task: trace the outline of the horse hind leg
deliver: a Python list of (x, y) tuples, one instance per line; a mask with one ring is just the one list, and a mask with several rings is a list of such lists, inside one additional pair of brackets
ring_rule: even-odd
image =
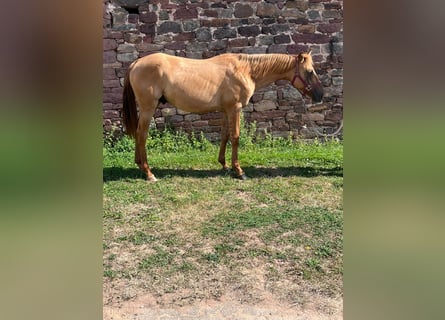
[(234, 177), (238, 179), (244, 180), (248, 179), (244, 172), (241, 168), (238, 159), (238, 151), (240, 131), (240, 118), (241, 106), (240, 108), (236, 108), (228, 114), (228, 124), (230, 136), (232, 147), (232, 168), (234, 172)]
[(157, 181), (148, 164), (146, 149), (146, 142), (148, 135), (148, 131), (150, 123), (155, 111), (157, 105), (157, 101), (154, 101), (151, 103), (140, 104), (140, 109), (139, 116), (138, 125), (136, 133), (135, 154), (135, 162), (138, 166), (146, 175), (148, 181)]
[(221, 141), (219, 154), (218, 161), (222, 166), (223, 171), (227, 172), (228, 170), (229, 172), (229, 167), (227, 166), (225, 156), (227, 143), (229, 139), (229, 133), (227, 115), (223, 112), (223, 117), (221, 129)]

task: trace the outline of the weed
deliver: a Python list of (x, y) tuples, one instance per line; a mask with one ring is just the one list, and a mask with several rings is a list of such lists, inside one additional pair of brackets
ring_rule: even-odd
[(137, 245), (139, 245), (153, 242), (156, 239), (153, 235), (149, 235), (143, 232), (139, 231), (137, 231), (137, 232), (127, 239), (128, 240), (134, 244)]
[(315, 251), (315, 255), (319, 257), (324, 258), (331, 257), (333, 254), (333, 250), (332, 246), (330, 242), (325, 242), (320, 245), (319, 245)]
[(310, 258), (305, 261), (306, 266), (313, 270), (320, 272), (322, 271), (320, 263), (318, 259), (314, 258)]
[(117, 272), (113, 270), (109, 269), (105, 269), (103, 273), (104, 277), (110, 278), (112, 279), (116, 277), (117, 276)]
[(157, 248), (158, 252), (145, 258), (140, 262), (139, 267), (140, 270), (149, 270), (153, 268), (165, 267), (171, 264), (173, 260), (174, 256), (174, 255), (159, 248)]
[(217, 263), (220, 262), (220, 255), (217, 253), (208, 253), (203, 255), (204, 259), (208, 261), (209, 262)]
[(177, 271), (182, 272), (191, 272), (196, 270), (196, 266), (193, 264), (189, 262), (183, 262), (182, 264), (177, 267)]

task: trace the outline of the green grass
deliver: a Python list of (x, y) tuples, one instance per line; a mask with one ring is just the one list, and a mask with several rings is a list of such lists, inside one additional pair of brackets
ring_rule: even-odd
[[(218, 147), (201, 136), (189, 138), (183, 133), (153, 132), (147, 143), (149, 162), (159, 182), (149, 184), (134, 163), (134, 142), (126, 138), (115, 141), (106, 138), (103, 149), (104, 163), (103, 175), (104, 213), (104, 280), (111, 300), (123, 299), (121, 291), (129, 287), (137, 294), (151, 293), (155, 295), (176, 294), (179, 299), (216, 298), (229, 291), (237, 291), (243, 301), (251, 299), (256, 290), (260, 297), (265, 288), (282, 300), (293, 301), (315, 292), (327, 295), (336, 295), (342, 292), (342, 248), (343, 210), (342, 201), (343, 179), (342, 175), (343, 149), (342, 143), (336, 140), (307, 142), (268, 138), (259, 141), (246, 129), (240, 149), (240, 162), (249, 179), (245, 181), (239, 181), (222, 172), (217, 161)], [(229, 163), (230, 147), (226, 156)]]

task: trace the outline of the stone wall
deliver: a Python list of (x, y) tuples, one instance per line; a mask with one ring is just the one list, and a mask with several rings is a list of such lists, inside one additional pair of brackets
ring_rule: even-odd
[[(279, 81), (255, 93), (244, 112), (244, 117), (247, 122), (256, 121), (259, 132), (266, 130), (276, 136), (299, 136), (311, 139), (315, 134), (311, 127), (316, 126), (319, 132), (331, 133), (338, 127), (342, 118), (343, 104), (343, 1), (319, 0), (270, 0), (266, 1), (208, 0), (104, 0), (103, 13), (103, 131), (122, 130), (122, 87), (124, 74), (131, 62), (140, 57), (156, 52), (162, 52), (179, 56), (201, 59), (228, 52), (239, 53), (283, 53), (296, 54), (311, 47), (317, 71), (325, 88), (325, 99), (321, 105), (309, 106), (310, 100), (305, 99), (286, 81)], [(161, 129), (165, 127), (182, 128), (186, 131), (202, 131), (212, 140), (219, 139), (221, 113), (213, 113), (200, 115), (183, 112), (168, 104), (162, 105), (157, 110), (152, 124)]]

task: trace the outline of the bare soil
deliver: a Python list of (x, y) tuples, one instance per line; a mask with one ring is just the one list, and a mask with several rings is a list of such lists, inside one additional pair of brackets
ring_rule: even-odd
[(343, 319), (343, 303), (341, 297), (333, 298), (328, 298), (324, 296), (315, 295), (306, 301), (300, 303), (290, 304), (286, 304), (278, 301), (269, 293), (263, 292), (261, 301), (256, 304), (244, 304), (235, 298), (238, 294), (234, 293), (223, 295), (219, 300), (203, 300), (180, 306), (173, 306), (167, 307), (169, 302), (174, 304), (176, 300), (175, 294), (162, 296), (162, 303), (157, 302), (159, 299), (150, 294), (141, 296), (124, 302), (117, 305), (105, 305), (103, 311), (103, 320), (150, 320), (154, 319), (173, 320), (192, 319), (197, 320), (212, 319), (219, 320), (228, 319), (233, 320), (252, 319), (259, 320), (263, 319), (272, 320), (276, 319), (291, 320), (339, 320)]

